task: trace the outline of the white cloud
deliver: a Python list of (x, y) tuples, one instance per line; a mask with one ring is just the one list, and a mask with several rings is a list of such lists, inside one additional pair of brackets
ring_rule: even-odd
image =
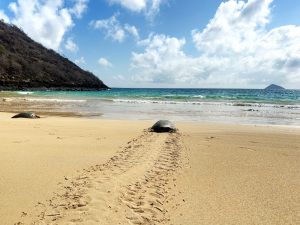
[(136, 27), (134, 26), (130, 26), (132, 25), (125, 24), (124, 29), (125, 30), (130, 34), (137, 39), (139, 39), (139, 33)]
[(3, 10), (0, 10), (0, 20), (2, 20), (7, 23), (11, 22), (10, 21), (8, 17), (4, 12)]
[(163, 82), (167, 84), (173, 83), (179, 86), (222, 87), (261, 87), (270, 83), (277, 83), (293, 88), (300, 87), (300, 26), (291, 25), (278, 27), (268, 30), (266, 25), (270, 22), (271, 11), (270, 8), (271, 0), (249, 0), (249, 2), (230, 0), (229, 1), (221, 3), (215, 15), (203, 30), (196, 30), (192, 31), (192, 37), (196, 47), (199, 51), (198, 56), (193, 57), (185, 54), (183, 48), (186, 40), (164, 36), (166, 35), (152, 35), (147, 39), (139, 42), (146, 47), (143, 53), (133, 53), (132, 58), (132, 68), (135, 74), (134, 80), (142, 82), (156, 83)]
[(139, 34), (137, 29), (135, 26), (127, 25), (129, 24), (122, 25), (117, 18), (118, 14), (116, 14), (111, 17), (107, 19), (101, 20), (91, 21), (90, 24), (94, 29), (99, 29), (104, 31), (106, 36), (106, 38), (111, 38), (115, 41), (119, 42), (123, 42), (127, 35), (131, 35), (136, 38), (138, 39), (139, 38)]
[(132, 78), (136, 81), (154, 83), (162, 83), (166, 84), (173, 83), (183, 83), (187, 81), (192, 79), (196, 72), (198, 72), (195, 60), (186, 56), (182, 49), (185, 44), (185, 39), (178, 39), (173, 37), (169, 37), (164, 35), (152, 35), (147, 39), (139, 43), (145, 46), (145, 52), (140, 54), (136, 53), (133, 53), (132, 58), (132, 62), (131, 66), (136, 75)]
[(74, 42), (72, 38), (68, 38), (65, 44), (65, 48), (71, 52), (76, 53), (79, 49), (75, 42)]
[(160, 6), (164, 3), (168, 1), (166, 0), (153, 0), (151, 1), (147, 1), (149, 2), (148, 7), (148, 9), (146, 11), (146, 15), (150, 20), (154, 20), (153, 19), (160, 10)]
[(108, 0), (110, 4), (119, 4), (123, 7), (129, 9), (129, 10), (139, 12), (146, 8), (146, 6), (147, 0)]
[(102, 57), (102, 58), (99, 59), (98, 62), (101, 66), (106, 67), (112, 67), (112, 63), (108, 60), (107, 59)]
[(80, 17), (86, 8), (87, 0), (76, 0), (74, 4), (71, 8), (64, 7), (64, 0), (18, 0), (10, 3), (8, 7), (13, 12), (14, 16), (11, 20), (11, 22), (21, 28), (32, 38), (36, 41), (41, 43), (46, 47), (58, 50), (66, 32), (71, 29), (74, 24), (72, 16)]
[(83, 13), (87, 10), (87, 8), (88, 0), (76, 0), (76, 2), (74, 6), (72, 6), (74, 7), (70, 9), (70, 12), (74, 14), (77, 18), (81, 18)]
[(236, 53), (252, 50), (257, 40), (265, 33), (265, 25), (269, 23), (270, 11), (269, 7), (272, 0), (249, 0), (248, 2), (231, 0), (230, 1), (221, 3), (213, 19), (209, 23), (203, 31), (194, 30), (192, 33), (193, 39), (198, 49), (213, 54), (217, 53), (220, 54)]
[(86, 63), (85, 58), (84, 57), (80, 57), (80, 58), (75, 60), (75, 63), (78, 65), (85, 65)]
[(111, 4), (117, 4), (122, 6), (122, 7), (134, 12), (143, 12), (146, 16), (148, 18), (151, 20), (153, 19), (155, 15), (159, 12), (160, 8), (160, 6), (164, 3), (168, 1), (169, 0), (106, 0)]

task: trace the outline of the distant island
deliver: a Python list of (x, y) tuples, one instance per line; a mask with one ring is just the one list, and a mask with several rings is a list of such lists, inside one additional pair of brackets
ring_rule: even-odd
[(90, 72), (83, 70), (75, 64), (66, 58), (34, 41), (25, 34), (24, 32), (14, 25), (8, 24), (0, 20), (0, 90), (103, 90), (108, 88), (102, 81)]
[(284, 90), (286, 89), (282, 87), (274, 84), (272, 84), (268, 86), (263, 90)]

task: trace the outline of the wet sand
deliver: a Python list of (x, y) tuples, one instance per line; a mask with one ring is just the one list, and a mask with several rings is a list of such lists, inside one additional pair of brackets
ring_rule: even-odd
[(145, 129), (151, 126), (155, 121), (98, 120), (79, 118), (48, 117), (34, 120), (18, 119), (10, 119), (11, 113), (0, 113), (0, 156), (0, 214), (1, 224), (168, 224), (299, 224), (300, 196), (298, 189), (300, 185), (300, 129), (291, 127), (269, 126), (247, 126), (197, 123), (177, 123), (179, 133), (165, 134), (150, 133)]

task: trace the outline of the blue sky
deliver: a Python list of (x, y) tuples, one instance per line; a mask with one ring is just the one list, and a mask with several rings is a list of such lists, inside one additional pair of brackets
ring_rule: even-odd
[(261, 88), (272, 82), (290, 88), (300, 88), (300, 0), (188, 0), (184, 1), (180, 0), (0, 0), (0, 18), (21, 27), (31, 38), (49, 48), (56, 50), (83, 68), (92, 72), (110, 86), (115, 87), (227, 87)]

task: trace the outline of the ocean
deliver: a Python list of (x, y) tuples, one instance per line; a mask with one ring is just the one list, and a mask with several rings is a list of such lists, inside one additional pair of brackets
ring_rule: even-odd
[(172, 89), (128, 88), (115, 88), (105, 91), (86, 92), (76, 91), (40, 91), (28, 92), (24, 91), (12, 92), (0, 92), (1, 107), (0, 111), (9, 111), (14, 112), (23, 110), (47, 113), (54, 113), (63, 115), (68, 113), (89, 118), (129, 119), (146, 120), (168, 119), (175, 121), (223, 122), (221, 123), (256, 124), (300, 125), (300, 90), (287, 90), (269, 91), (258, 89)]

